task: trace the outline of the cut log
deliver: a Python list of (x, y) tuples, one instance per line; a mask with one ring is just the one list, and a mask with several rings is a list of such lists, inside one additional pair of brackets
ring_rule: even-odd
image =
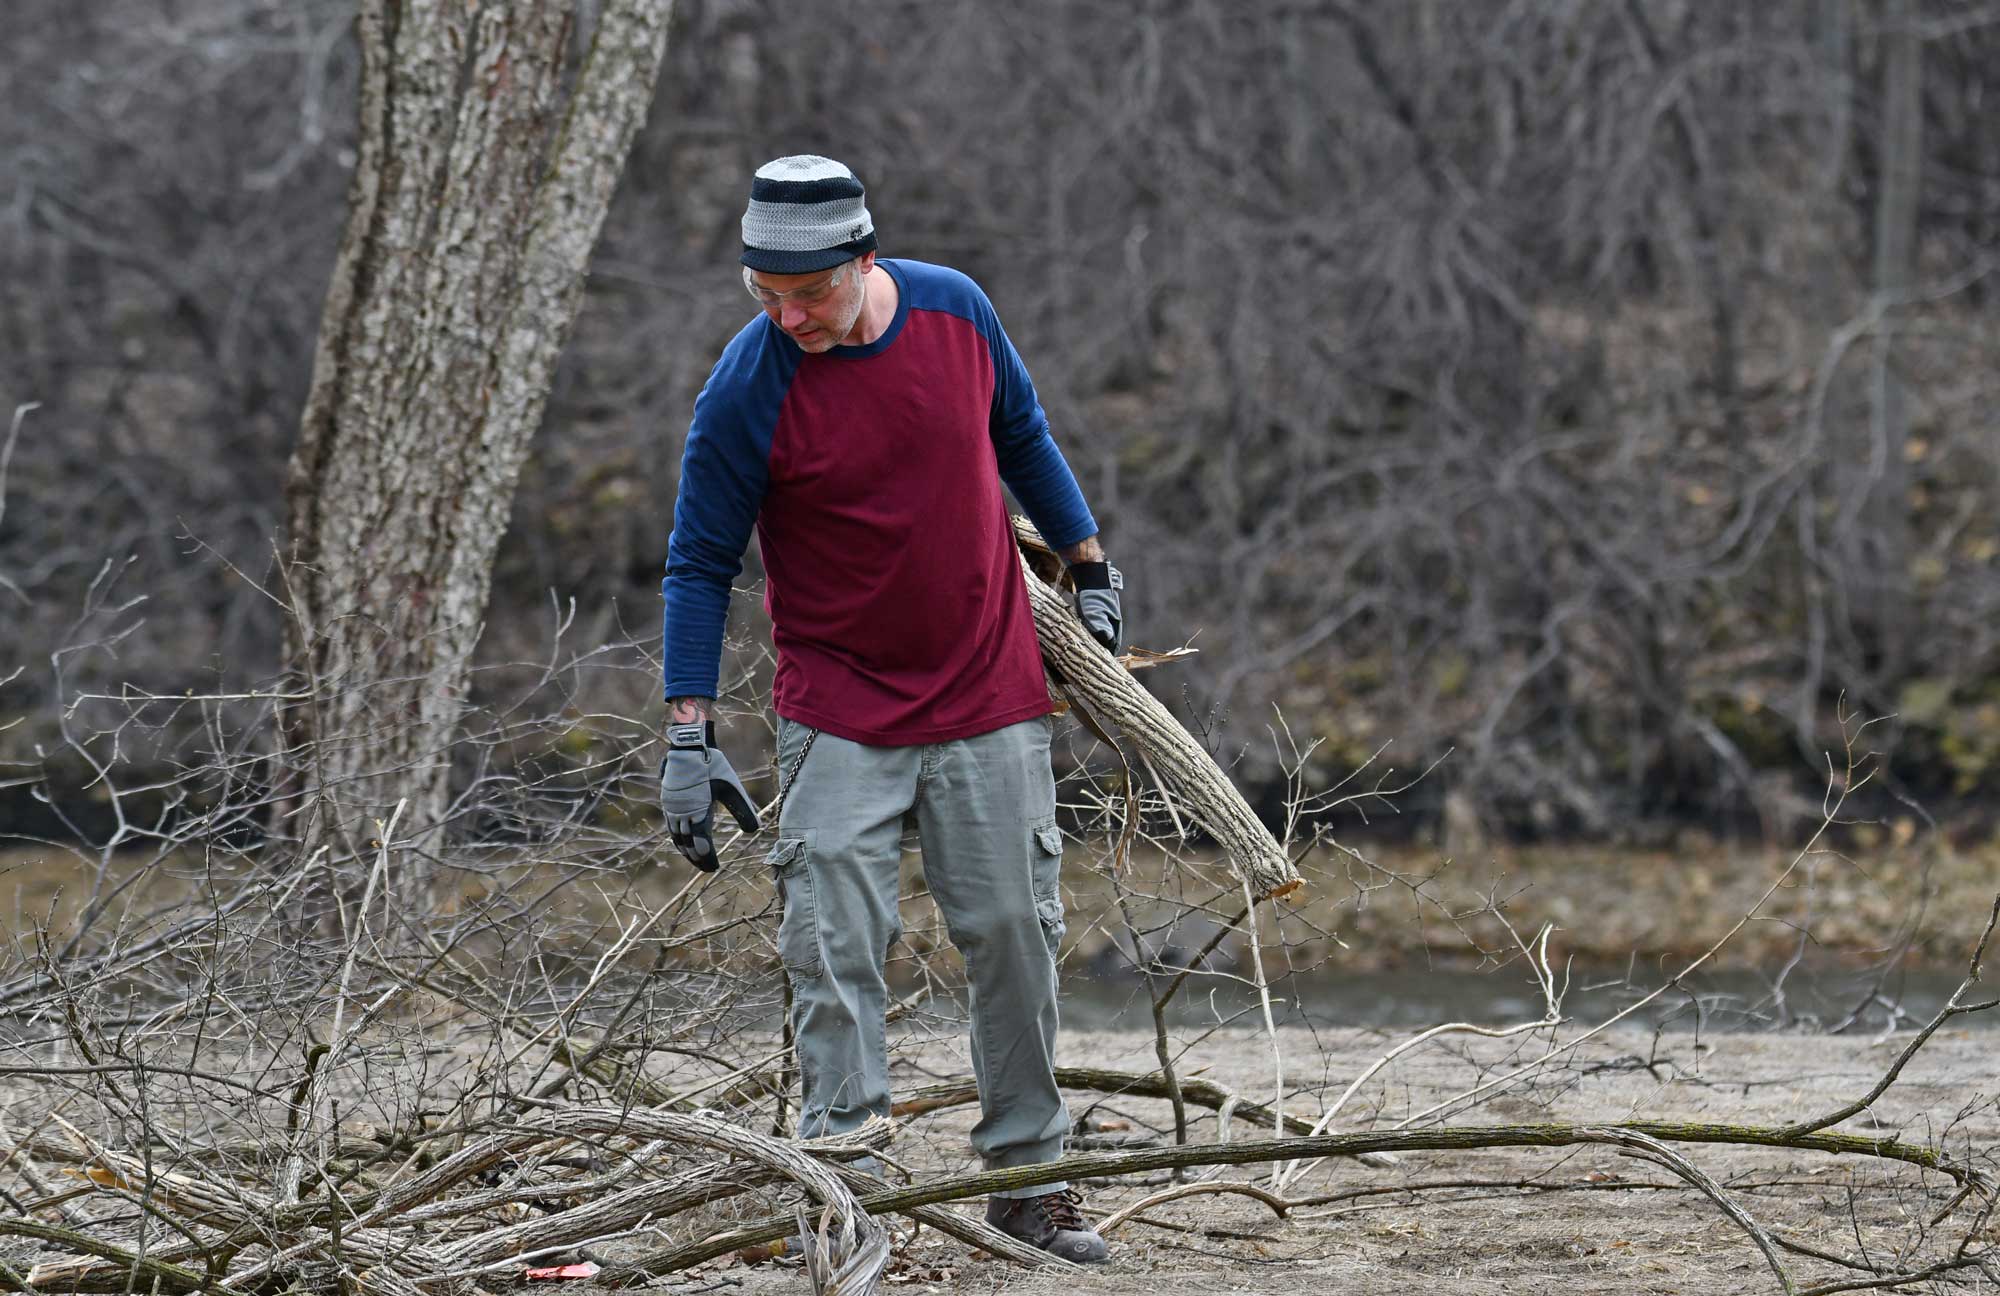
[(1038, 570), (1037, 563), (1059, 574), (1062, 565), (1028, 520), (1014, 519), (1043, 660), (1082, 706), (1138, 747), (1157, 776), (1225, 850), (1232, 868), (1257, 897), (1296, 897), (1303, 885), (1296, 868), (1209, 754), (1163, 706), (1133, 679), (1128, 669), (1089, 634), (1062, 593)]

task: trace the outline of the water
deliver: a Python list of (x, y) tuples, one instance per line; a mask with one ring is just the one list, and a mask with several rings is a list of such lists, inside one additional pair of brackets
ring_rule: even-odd
[[(1625, 1026), (1676, 1031), (1738, 1031), (1793, 1027), (1871, 1032), (1920, 1027), (1944, 1005), (1961, 978), (1943, 972), (1866, 972), (1847, 969), (1794, 970), (1775, 993), (1776, 973), (1739, 970), (1698, 973), (1625, 1018)], [(1498, 1027), (1537, 1020), (1544, 1014), (1542, 994), (1521, 966), (1482, 971), (1421, 968), (1359, 972), (1322, 969), (1281, 978), (1271, 987), (1277, 1024), (1409, 1031), (1451, 1021)], [(1076, 1029), (1152, 1029), (1152, 1018), (1144, 983), (1128, 973), (1109, 975), (1076, 970), (1063, 977), (1062, 1013), (1065, 1027)], [(1254, 987), (1235, 977), (1193, 976), (1168, 1007), (1167, 1020), (1178, 1032), (1208, 1028), (1260, 1030), (1264, 1020)], [(1579, 1027), (1594, 1024), (1631, 1006), (1662, 984), (1666, 976), (1622, 969), (1572, 972), (1561, 1014)], [(2000, 1030), (2000, 1008), (1955, 1017), (1945, 1029)], [(2000, 985), (1991, 978), (1965, 997), (1968, 1003), (2000, 997)]]
[[(1626, 1018), (1627, 1025), (1642, 1029), (1735, 1031), (1798, 1027), (1873, 1033), (1890, 1026), (1911, 1030), (1929, 1020), (1960, 982), (1956, 971), (1868, 972), (1827, 959), (1821, 966), (1803, 966), (1784, 977), (1782, 1003), (1772, 992), (1780, 969), (1705, 971)], [(1281, 979), (1273, 987), (1275, 1017), (1280, 1024), (1410, 1031), (1449, 1021), (1502, 1026), (1534, 1021), (1544, 1013), (1541, 996), (1521, 963), (1493, 969), (1412, 966), (1390, 970), (1350, 971), (1327, 965)], [(1096, 947), (1070, 950), (1063, 974), (1063, 1019), (1069, 1028), (1153, 1029), (1146, 990), (1112, 947), (1100, 939)], [(0, 852), (0, 931), (27, 931), (33, 922), (51, 921), (59, 931), (88, 891), (88, 871), (67, 855), (49, 851)], [(1253, 986), (1236, 976), (1203, 973), (1189, 978), (1167, 1011), (1176, 1031), (1262, 1028), (1262, 1015)], [(1565, 1017), (1581, 1026), (1603, 1021), (1659, 986), (1676, 964), (1646, 963), (1633, 968), (1601, 966), (1574, 973), (1562, 1006)], [(206, 874), (192, 863), (184, 869), (155, 868), (152, 889), (126, 897), (142, 911), (164, 911), (173, 900), (196, 895)], [(648, 905), (665, 900), (671, 873), (655, 871), (636, 875), (634, 883)], [(2000, 1009), (1955, 1018), (1948, 1029), (2000, 1030)], [(748, 913), (768, 897), (755, 888), (721, 897)], [(594, 909), (569, 916), (583, 930), (600, 930), (606, 914)], [(904, 994), (917, 984), (904, 968), (891, 967), (892, 985)], [(2000, 977), (1990, 976), (1970, 1000), (2000, 996)], [(569, 888), (564, 902), (584, 906), (596, 893), (590, 888)], [(140, 863), (121, 860), (111, 879), (120, 882)], [(1181, 934), (1198, 947), (1209, 932), (1196, 925)], [(594, 961), (594, 950), (567, 949), (571, 957)], [(963, 971), (947, 957), (946, 981)], [(1239, 954), (1229, 966), (1248, 967)]]

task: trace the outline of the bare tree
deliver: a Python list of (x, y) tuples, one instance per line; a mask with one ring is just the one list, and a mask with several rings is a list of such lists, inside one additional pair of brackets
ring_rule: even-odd
[[(1813, 1), (1483, 5), (1135, 0), (1131, 6), (796, 6), (773, 0), (679, 0), (656, 112), (637, 138), (518, 486), (476, 658), (492, 691), (530, 682), (553, 605), (579, 641), (627, 637), (653, 621), (681, 435), (706, 366), (745, 317), (728, 278), (744, 174), (765, 157), (805, 148), (849, 158), (869, 180), (889, 252), (959, 265), (989, 288), (1134, 584), (1133, 632), (1154, 648), (1199, 635), (1171, 690), (1190, 712), (1229, 716), (1268, 799), (1279, 773), (1253, 736), (1267, 701), (1317, 737), (1327, 774), (1390, 740), (1404, 768), (1457, 751), (1400, 822), (1433, 822), (1448, 790), (1491, 830), (1647, 835), (1693, 821), (1750, 828), (1811, 800), (1809, 766), (1833, 735), (1839, 700), (1903, 718), (1876, 735), (1897, 757), (1880, 785), (1926, 801), (1993, 788), (2000, 750), (1989, 708), (2000, 673), (2000, 453), (1986, 430), (2000, 354), (1990, 321), (2000, 157), (1990, 125), (2000, 28), (1985, 0)], [(362, 149), (352, 105), (364, 56), (345, 0), (102, 2), (57, 10), (1, 50), (0, 121), (0, 388), (43, 407), (22, 430), (0, 542), (26, 718), (0, 744), (59, 788), (91, 777), (50, 721), (55, 646), (123, 634), (112, 653), (71, 654), (64, 678), (90, 691), (235, 689), (276, 672), (287, 604), (346, 632), (316, 583), (367, 533), (380, 549), (406, 538), (298, 499), (302, 597), (265, 577), (344, 185)], [(357, 363), (320, 389), (316, 426), (382, 442), (372, 460), (419, 484), (408, 447), (452, 443), (437, 422), (349, 414), (382, 374)], [(388, 642), (415, 646), (383, 673), (430, 680), (425, 609), (353, 607)], [(391, 342), (411, 357), (402, 389), (471, 402), (480, 368)], [(465, 245), (380, 291), (452, 276), (488, 326), (506, 312)], [(632, 713), (649, 693), (627, 675), (583, 687), (585, 708)], [(433, 515), (442, 535), (477, 491), (469, 468)], [(1902, 288), (1889, 286), (1893, 258), (1898, 228), (1912, 233)], [(39, 813), (25, 787), (0, 792), (17, 823)], [(388, 793), (336, 778), (375, 810)], [(435, 758), (392, 751), (384, 770)]]
[(366, 1), (358, 23), (363, 55), (359, 142), (348, 219), (323, 318), (312, 383), (289, 473), (288, 653), (307, 699), (292, 710), (291, 746), (309, 815), (302, 833), (308, 851), (327, 841), (353, 852), (368, 823), (407, 799), (407, 821), (421, 832), (441, 824), (448, 790), (447, 746), (462, 710), (466, 677), (486, 609), (493, 560), (526, 447), (540, 420), (551, 373), (581, 299), (583, 274), (631, 141), (646, 114), (666, 39), (671, 0), (611, 0), (596, 15), (588, 50), (565, 92), (580, 8), (557, 0), (526, 0), (467, 8)]
[[(1855, 458), (1867, 466), (1857, 491), (1858, 517), (1850, 559), (1855, 565), (1857, 614), (1887, 674), (1899, 674), (1906, 651), (1911, 530), (1908, 509), (1909, 396), (1898, 368), (1893, 330), (1885, 329), (1872, 346), (1868, 383), (1870, 416)], [(1916, 285), (1917, 237), (1923, 170), (1923, 110), (1925, 42), (1909, 0), (1889, 0), (1884, 8), (1882, 87), (1883, 119), (1879, 136), (1872, 279), (1879, 310), (1887, 311), (1904, 303)]]

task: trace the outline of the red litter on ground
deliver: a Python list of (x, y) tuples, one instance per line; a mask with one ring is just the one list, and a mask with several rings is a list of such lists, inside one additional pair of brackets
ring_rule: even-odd
[(589, 1262), (542, 1268), (530, 1268), (525, 1271), (525, 1278), (529, 1281), (565, 1281), (589, 1279), (595, 1276), (599, 1271), (599, 1265)]

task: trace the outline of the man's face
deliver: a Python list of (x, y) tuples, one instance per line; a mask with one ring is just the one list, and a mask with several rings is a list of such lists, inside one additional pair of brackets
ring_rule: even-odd
[(873, 266), (873, 252), (832, 270), (787, 276), (750, 270), (744, 278), (767, 315), (804, 351), (818, 354), (841, 344), (856, 328), (864, 300), (864, 273)]

